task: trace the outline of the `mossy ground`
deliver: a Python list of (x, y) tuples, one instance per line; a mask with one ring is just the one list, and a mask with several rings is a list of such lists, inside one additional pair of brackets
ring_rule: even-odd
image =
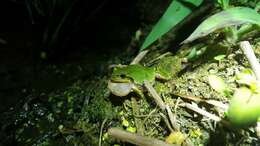
[[(110, 75), (108, 66), (112, 64), (125, 64), (129, 63), (132, 56), (126, 56), (129, 54), (125, 53), (121, 56), (111, 57), (110, 60), (100, 66), (100, 74), (93, 75), (89, 78), (83, 80), (79, 80), (69, 87), (49, 93), (45, 93), (29, 96), (27, 101), (18, 103), (17, 107), (3, 114), (1, 121), (2, 125), (0, 138), (5, 140), (3, 143), (22, 145), (38, 145), (42, 146), (53, 145), (77, 145), (81, 146), (86, 145), (92, 146), (97, 145), (101, 141), (103, 145), (111, 145), (115, 144), (128, 145), (119, 141), (107, 136), (106, 130), (111, 127), (119, 127), (126, 130), (137, 128), (138, 133), (141, 127), (144, 135), (163, 140), (172, 132), (167, 124), (167, 114), (160, 110), (148, 93), (144, 91), (147, 102), (133, 94), (126, 97), (118, 97), (111, 95), (107, 87), (107, 83)], [(229, 99), (211, 88), (208, 81), (208, 75), (213, 74), (222, 77), (232, 90), (239, 86), (234, 80), (234, 76), (244, 68), (249, 68), (249, 65), (242, 53), (237, 46), (227, 47), (223, 47), (216, 42), (216, 45), (209, 45), (205, 53), (200, 57), (188, 63), (187, 67), (179, 72), (169, 80), (165, 81), (155, 80), (154, 87), (165, 102), (169, 105), (176, 117), (180, 132), (184, 134), (186, 138), (184, 144), (199, 145), (255, 145), (259, 144), (259, 140), (253, 127), (242, 129), (235, 129), (226, 126), (221, 123), (217, 123), (193, 111), (181, 106), (184, 103), (191, 103), (192, 101), (179, 97), (178, 94), (198, 97), (204, 100), (212, 99), (227, 103)], [(167, 37), (153, 46), (154, 49), (145, 57), (141, 63), (145, 65), (154, 59), (167, 52), (171, 52), (167, 57), (182, 58), (194, 47), (191, 45), (185, 45), (179, 48), (170, 49), (170, 41)], [(198, 106), (209, 112), (217, 115), (223, 117), (223, 113), (219, 113), (215, 107), (198, 102)], [(258, 58), (260, 57), (260, 41), (256, 38), (251, 40)], [(227, 56), (221, 60), (215, 60), (214, 57), (223, 54)], [(138, 42), (132, 41), (129, 48), (135, 47)], [(129, 122), (127, 124), (121, 122)], [(103, 134), (100, 136), (101, 130)]]
[[(95, 77), (86, 81), (81, 81), (74, 83), (71, 87), (55, 92), (37, 97), (33, 97), (28, 101), (22, 105), (23, 109), (16, 113), (12, 112), (6, 113), (16, 115), (11, 119), (1, 118), (9, 122), (4, 129), (8, 131), (8, 125), (15, 128), (14, 138), (20, 144), (27, 145), (98, 145), (100, 138), (100, 127), (105, 120), (101, 141), (103, 145), (122, 144), (122, 143), (106, 136), (106, 130), (110, 127), (120, 127), (127, 130), (130, 127), (135, 128), (142, 127), (144, 135), (164, 140), (171, 132), (162, 115), (168, 116), (157, 107), (152, 98), (146, 93), (147, 103), (133, 94), (123, 98), (114, 96), (110, 94), (107, 88), (107, 82), (109, 78), (109, 73), (102, 77)], [(192, 111), (180, 106), (182, 102), (186, 102), (191, 103), (191, 101), (183, 99), (175, 94), (190, 95), (205, 99), (212, 99), (228, 103), (228, 99), (223, 95), (213, 90), (208, 83), (208, 74), (220, 75), (229, 86), (234, 89), (238, 86), (234, 81), (234, 77), (241, 69), (250, 67), (241, 52), (238, 48), (233, 48), (233, 52), (229, 54), (221, 61), (214, 60), (214, 56), (221, 54), (214, 53), (214, 55), (206, 54), (208, 58), (202, 57), (191, 63), (186, 69), (167, 81), (156, 81), (154, 86), (157, 91), (162, 97), (166, 104), (170, 106), (177, 119), (181, 132), (187, 136), (186, 143), (191, 143), (195, 145), (257, 145), (258, 141), (253, 128), (239, 130), (226, 127), (220, 123), (217, 123)], [(222, 116), (213, 106), (203, 104), (199, 104), (199, 106), (212, 113)], [(177, 53), (173, 53), (169, 56), (183, 56), (184, 51), (193, 47), (180, 48)], [(259, 44), (255, 43), (256, 55), (260, 56), (257, 45)], [(126, 126), (121, 122), (125, 120), (130, 124)], [(155, 50), (154, 58), (159, 57)], [(152, 51), (147, 57), (154, 56)], [(212, 50), (205, 53), (212, 52), (219, 52), (216, 50)], [(142, 126), (136, 125), (137, 120)], [(143, 60), (151, 60), (147, 58)], [(135, 100), (131, 100), (132, 96)]]

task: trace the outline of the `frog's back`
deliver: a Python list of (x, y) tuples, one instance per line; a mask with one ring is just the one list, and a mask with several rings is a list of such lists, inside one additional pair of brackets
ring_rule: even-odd
[(118, 70), (118, 73), (122, 74), (129, 78), (131, 78), (138, 84), (143, 84), (144, 80), (150, 81), (151, 82), (155, 80), (155, 69), (150, 67), (146, 67), (139, 64), (133, 64), (135, 65), (130, 65), (126, 67), (123, 67)]

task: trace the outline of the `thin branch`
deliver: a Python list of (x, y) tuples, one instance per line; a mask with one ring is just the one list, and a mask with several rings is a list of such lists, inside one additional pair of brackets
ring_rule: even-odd
[(162, 118), (168, 128), (171, 132), (174, 132), (174, 130), (171, 125), (169, 121), (168, 122), (168, 118), (162, 113), (159, 113), (159, 114)]
[(161, 98), (156, 91), (149, 82), (145, 80), (144, 82), (144, 86), (146, 87), (148, 91), (152, 96), (159, 107), (163, 110), (165, 110), (165, 106), (166, 106), (162, 99)]
[(145, 118), (142, 123), (143, 123), (143, 126), (144, 124), (152, 115), (154, 113), (157, 111), (157, 108), (156, 108), (152, 110)]
[(180, 129), (179, 125), (178, 124), (176, 119), (176, 115), (172, 113), (172, 112), (169, 106), (167, 104), (166, 106), (166, 110), (169, 117), (169, 119), (173, 128), (175, 129), (173, 130), (179, 131)]
[(258, 81), (259, 79), (260, 81), (260, 65), (255, 55), (252, 47), (248, 41), (242, 41), (241, 43), (240, 41), (240, 45), (239, 43), (241, 49), (247, 58), (255, 75)]
[(99, 146), (102, 146), (102, 141), (103, 129), (105, 124), (107, 120), (108, 119), (104, 119), (101, 125), (99, 139)]
[(137, 135), (139, 134), (132, 133), (116, 128), (111, 128), (108, 130), (108, 134), (113, 137), (122, 141), (125, 141), (135, 145), (142, 146), (176, 146), (178, 145), (170, 144), (169, 144), (163, 141), (153, 138), (143, 136)]
[(138, 64), (148, 52), (148, 50), (143, 50), (145, 51), (140, 52), (132, 61), (130, 64)]
[(217, 122), (220, 122), (221, 120), (221, 118), (204, 110), (200, 108), (197, 106), (191, 105), (193, 104), (186, 103), (185, 106), (186, 107), (189, 109), (194, 111), (200, 114), (213, 120)]
[(221, 102), (222, 101), (212, 100), (205, 100), (205, 102), (214, 106), (221, 108), (226, 111), (228, 110), (229, 105)]
[(177, 94), (174, 93), (174, 95), (175, 95), (182, 98), (196, 102), (202, 102), (218, 107), (224, 110), (227, 110), (228, 109), (228, 105), (221, 102), (222, 101), (212, 100), (208, 100), (204, 99), (201, 97), (191, 95), (187, 95)]
[(173, 54), (171, 52), (167, 52), (163, 54), (158, 56), (158, 57), (155, 58), (151, 60), (147, 63), (146, 62), (146, 66), (150, 66), (156, 62), (157, 61), (163, 58), (168, 55), (169, 55)]

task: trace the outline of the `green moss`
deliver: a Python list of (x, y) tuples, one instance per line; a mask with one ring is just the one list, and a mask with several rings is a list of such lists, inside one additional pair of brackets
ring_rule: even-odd
[(111, 103), (112, 102), (107, 101), (103, 99), (98, 98), (94, 98), (89, 105), (87, 105), (85, 112), (87, 112), (87, 115), (93, 123), (94, 122), (101, 121), (105, 119), (110, 119), (110, 120), (114, 117), (116, 112)]
[(156, 69), (156, 72), (165, 79), (167, 79), (167, 80), (171, 78), (176, 77), (177, 74), (182, 68), (181, 58), (177, 56), (167, 56), (169, 57), (165, 57), (160, 60), (159, 63), (155, 65)]

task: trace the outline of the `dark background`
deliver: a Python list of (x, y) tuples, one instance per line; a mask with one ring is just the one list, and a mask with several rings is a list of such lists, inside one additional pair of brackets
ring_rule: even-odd
[[(140, 26), (140, 8), (137, 0), (128, 1), (112, 0), (71, 0), (67, 6), (57, 4), (52, 13), (48, 11), (46, 1), (42, 0), (42, 9), (45, 10), (45, 15), (39, 14), (37, 10), (32, 6), (30, 14), (28, 10), (28, 6), (24, 0), (2, 0), (0, 3), (0, 39), (2, 39), (0, 46), (0, 97), (1, 105), (0, 112), (6, 111), (10, 106), (14, 105), (28, 95), (35, 92), (50, 91), (63, 87), (72, 83), (77, 79), (77, 73), (73, 72), (76, 67), (75, 63), (83, 62), (89, 64), (85, 68), (86, 74), (81, 76), (88, 77), (100, 70), (92, 66), (97, 66), (100, 60), (104, 61), (110, 56), (114, 56), (124, 52), (134, 33)], [(57, 39), (51, 43), (51, 38), (65, 13), (71, 8), (71, 9), (59, 31)], [(62, 70), (64, 65), (74, 66), (67, 69), (68, 75), (62, 75), (55, 73), (55, 69), (49, 69), (51, 65), (59, 66)], [(43, 52), (46, 57), (40, 57)], [(48, 38), (44, 42), (44, 37)], [(133, 50), (134, 53), (139, 50)]]

